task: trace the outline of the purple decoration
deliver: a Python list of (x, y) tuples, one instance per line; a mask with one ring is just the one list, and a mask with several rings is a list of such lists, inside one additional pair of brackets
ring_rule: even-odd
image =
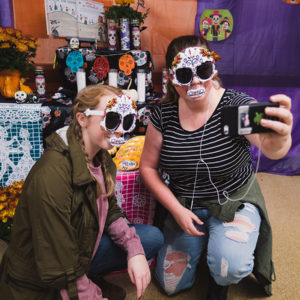
[[(198, 0), (198, 4), (195, 28), (195, 34), (200, 36), (199, 23), (202, 14), (205, 9), (227, 9), (231, 12), (234, 22), (234, 30), (228, 39), (218, 42), (209, 42), (210, 48), (223, 57), (217, 63), (217, 68), (225, 88), (231, 88), (245, 92), (259, 101), (268, 101), (271, 95), (283, 93), (292, 98), (292, 111), (294, 118), (292, 134), (292, 148), (286, 156), (279, 160), (273, 160), (266, 158), (262, 153), (258, 171), (284, 175), (293, 175), (300, 174), (300, 55), (300, 5), (290, 5), (278, 0), (245, 0), (241, 1), (229, 0)], [(256, 168), (258, 153), (257, 148), (252, 145), (251, 150), (254, 160), (254, 167)]]
[(13, 7), (12, 0), (0, 0), (0, 26), (3, 27), (12, 27), (14, 26), (13, 11)]

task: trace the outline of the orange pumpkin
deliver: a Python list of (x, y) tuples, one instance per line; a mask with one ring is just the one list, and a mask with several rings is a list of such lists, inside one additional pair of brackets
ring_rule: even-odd
[(16, 91), (20, 90), (20, 79), (21, 75), (20, 71), (16, 70), (4, 70), (0, 71), (0, 91), (2, 96), (8, 98), (13, 98)]

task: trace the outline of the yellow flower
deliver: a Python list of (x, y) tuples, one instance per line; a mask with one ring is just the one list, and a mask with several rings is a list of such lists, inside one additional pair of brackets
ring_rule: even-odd
[(115, 0), (115, 3), (121, 5), (134, 4), (135, 2), (135, 0)]
[(0, 194), (0, 202), (2, 202), (6, 201), (7, 197), (6, 194)]
[(28, 44), (29, 47), (32, 48), (36, 48), (36, 46), (34, 42), (33, 41), (29, 41)]
[(10, 48), (10, 44), (6, 42), (7, 43), (0, 44), (0, 48)]
[(8, 27), (7, 29), (6, 27), (6, 32), (11, 35), (15, 33), (15, 30), (12, 28)]
[(22, 43), (17, 43), (16, 46), (19, 51), (22, 52), (28, 51), (28, 46)]

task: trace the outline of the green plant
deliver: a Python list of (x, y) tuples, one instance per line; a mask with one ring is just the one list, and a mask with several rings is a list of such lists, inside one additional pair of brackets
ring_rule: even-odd
[(105, 15), (107, 19), (114, 19), (117, 23), (120, 18), (127, 18), (131, 20), (137, 19), (141, 25), (142, 24), (143, 24), (150, 11), (150, 8), (146, 9), (147, 10), (143, 13), (139, 11), (138, 12), (139, 5), (140, 6), (144, 7), (142, 3), (138, 0), (138, 4), (136, 9), (134, 9), (129, 5), (136, 2), (133, 0), (115, 0), (115, 3), (119, 5), (113, 5), (106, 10)]
[(32, 58), (35, 57), (38, 44), (37, 40), (33, 37), (28, 35), (23, 34), (21, 31), (10, 27), (0, 27), (0, 71), (5, 70), (12, 70), (10, 71), (18, 70), (24, 75), (29, 71), (33, 69), (33, 63)]

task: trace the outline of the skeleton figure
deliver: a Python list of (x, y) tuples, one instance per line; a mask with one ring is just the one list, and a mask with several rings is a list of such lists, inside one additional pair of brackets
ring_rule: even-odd
[(25, 92), (20, 90), (20, 91), (15, 92), (14, 97), (14, 98), (16, 102), (17, 103), (22, 104), (20, 103), (25, 103), (27, 99), (27, 93)]
[(74, 37), (70, 39), (70, 41), (69, 45), (71, 49), (79, 49), (80, 43), (79, 44), (79, 39)]

